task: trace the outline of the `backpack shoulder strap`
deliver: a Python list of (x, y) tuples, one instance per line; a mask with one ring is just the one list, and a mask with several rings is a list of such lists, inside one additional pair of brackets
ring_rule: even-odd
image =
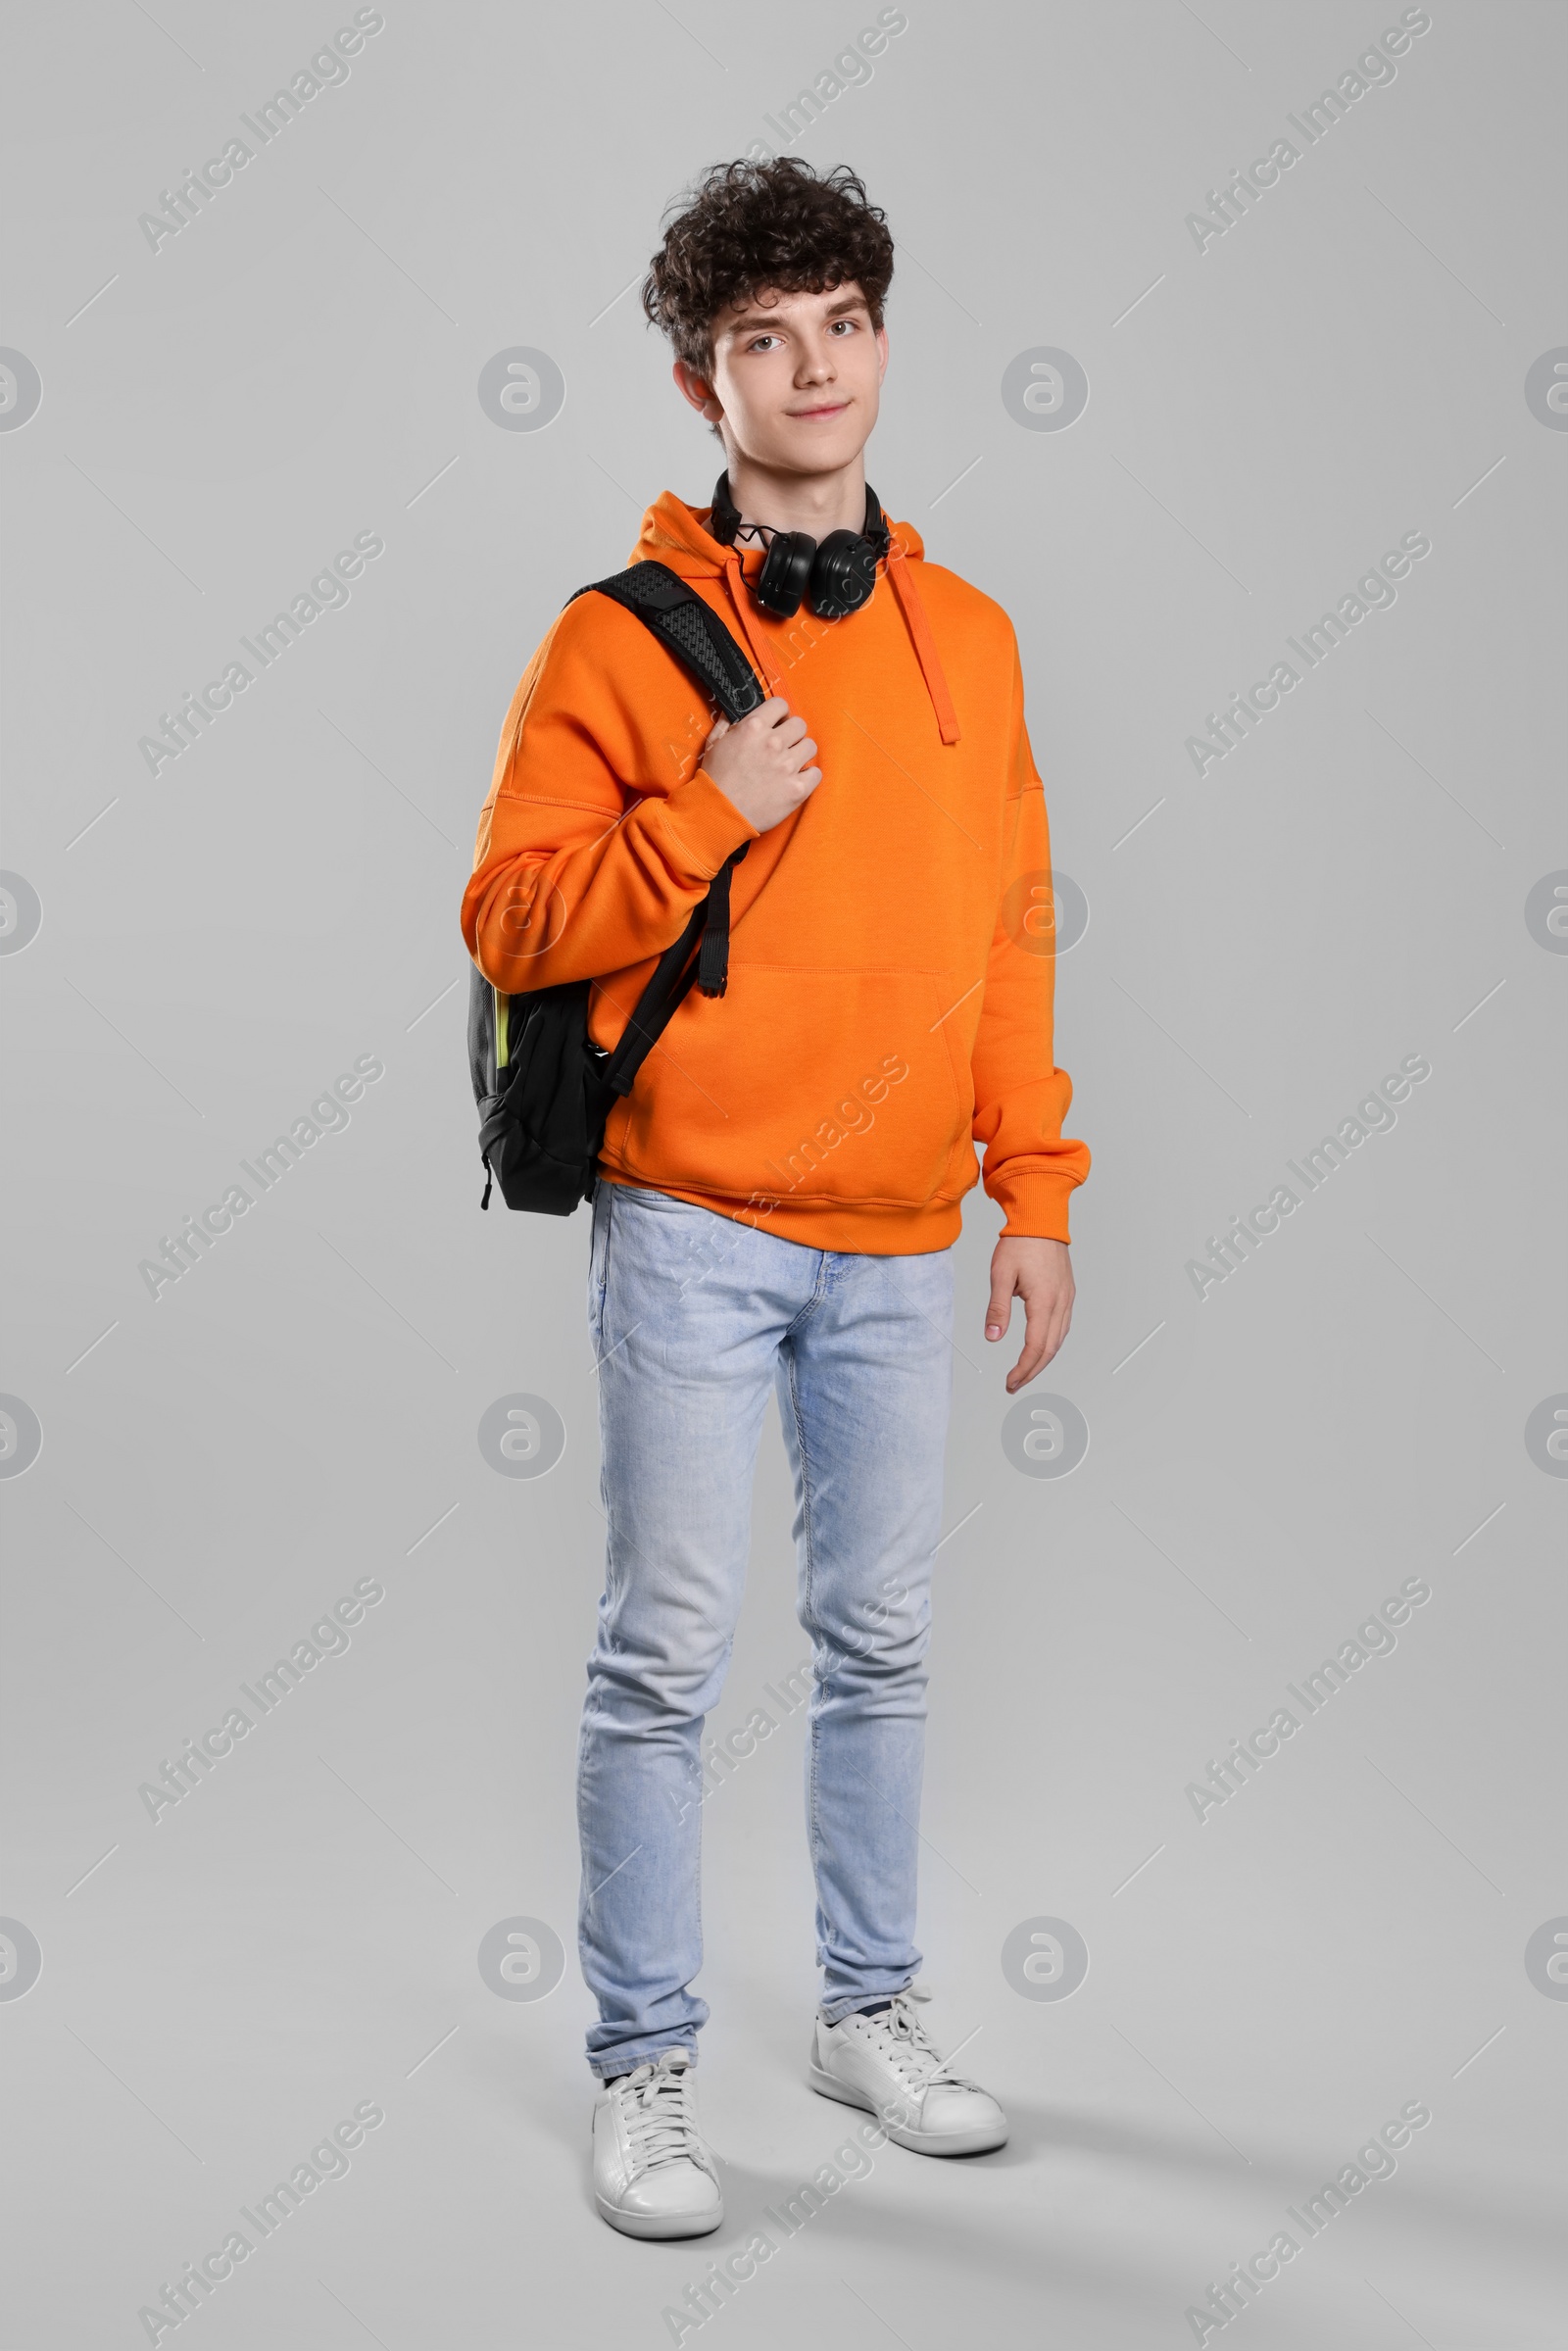
[[(732, 724), (768, 699), (742, 648), (717, 614), (675, 572), (649, 560), (576, 591), (567, 604), (590, 592), (604, 595), (637, 616), (708, 693)], [(694, 984), (707, 996), (723, 996), (727, 988), (729, 887), (733, 867), (747, 854), (748, 841), (725, 860), (705, 899), (694, 908), (681, 935), (662, 956), (603, 1074), (608, 1089), (620, 1097), (629, 1093), (646, 1056)]]
[(724, 716), (734, 723), (768, 698), (741, 646), (712, 609), (670, 569), (649, 560), (576, 591), (568, 603), (587, 593), (603, 594), (636, 615), (713, 698)]

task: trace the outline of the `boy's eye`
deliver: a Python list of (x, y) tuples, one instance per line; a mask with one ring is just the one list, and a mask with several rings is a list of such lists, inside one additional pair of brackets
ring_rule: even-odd
[[(828, 331), (834, 339), (848, 339), (860, 330), (861, 320), (846, 317), (830, 321)], [(775, 332), (767, 331), (751, 338), (746, 345), (747, 352), (760, 352), (783, 346), (784, 338)]]

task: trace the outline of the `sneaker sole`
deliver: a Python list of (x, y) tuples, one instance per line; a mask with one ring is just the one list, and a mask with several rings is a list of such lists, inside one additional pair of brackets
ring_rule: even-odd
[[(910, 2151), (939, 2156), (973, 2154), (998, 2149), (1007, 2142), (1008, 2127), (981, 2127), (967, 2132), (940, 2134), (924, 2133), (882, 2120), (890, 2140)], [(875, 2115), (879, 2111), (866, 2094), (848, 2085), (826, 2072), (811, 2059), (808, 2068), (809, 2085), (819, 2094)]]
[(722, 2225), (724, 2217), (722, 2203), (712, 2214), (698, 2216), (675, 2213), (649, 2215), (628, 2213), (610, 2204), (596, 2192), (595, 2201), (600, 2217), (619, 2232), (641, 2239), (663, 2240), (703, 2235), (714, 2231)]

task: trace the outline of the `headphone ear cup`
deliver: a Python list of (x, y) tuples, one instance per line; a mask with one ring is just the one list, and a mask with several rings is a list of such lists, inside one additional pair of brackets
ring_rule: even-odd
[(781, 618), (792, 617), (798, 611), (810, 581), (818, 545), (808, 533), (778, 533), (772, 538), (754, 589), (758, 603), (767, 612)]
[(876, 580), (877, 551), (863, 535), (848, 530), (831, 532), (818, 549), (811, 575), (811, 609), (818, 617), (831, 620), (846, 617), (862, 607), (872, 595)]

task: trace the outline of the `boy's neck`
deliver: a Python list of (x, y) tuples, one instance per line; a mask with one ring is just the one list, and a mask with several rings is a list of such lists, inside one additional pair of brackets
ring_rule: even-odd
[(765, 524), (778, 531), (803, 531), (819, 543), (836, 529), (862, 530), (865, 517), (865, 481), (862, 456), (858, 455), (846, 466), (818, 474), (788, 472), (760, 465), (736, 453), (730, 457), (727, 469), (731, 497), (744, 524)]

